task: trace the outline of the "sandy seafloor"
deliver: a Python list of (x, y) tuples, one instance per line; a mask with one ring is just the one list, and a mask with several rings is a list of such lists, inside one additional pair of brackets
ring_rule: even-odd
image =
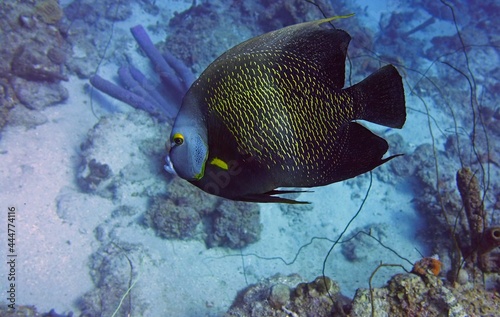
[[(49, 122), (32, 129), (8, 126), (3, 132), (0, 142), (0, 197), (2, 211), (0, 221), (1, 263), (5, 262), (6, 206), (16, 206), (17, 290), (17, 304), (36, 305), (39, 311), (78, 312), (77, 299), (94, 287), (89, 271), (89, 256), (102, 245), (96, 240), (95, 227), (109, 220), (117, 205), (112, 200), (81, 192), (75, 182), (76, 169), (80, 163), (80, 144), (86, 139), (88, 131), (98, 122), (91, 110), (88, 91), (84, 87), (88, 82), (71, 75), (69, 82), (63, 83), (70, 93), (67, 102), (42, 110)], [(287, 265), (277, 259), (264, 259), (253, 256), (240, 256), (240, 251), (223, 248), (208, 249), (201, 240), (169, 240), (158, 237), (152, 229), (145, 228), (129, 218), (111, 220), (117, 242), (141, 243), (147, 255), (135, 265), (134, 298), (139, 298), (148, 316), (220, 316), (227, 310), (238, 291), (247, 285), (276, 274), (298, 273), (307, 281), (320, 275), (325, 255), (331, 245), (331, 241), (317, 240), (302, 250), (293, 264)], [(309, 242), (312, 237), (336, 238), (359, 208), (368, 186), (368, 175), (353, 181), (329, 185), (301, 195), (299, 199), (314, 202), (314, 209), (292, 217), (284, 215), (277, 204), (261, 204), (262, 233), (259, 241), (241, 250), (242, 254), (257, 254), (262, 257), (278, 257), (291, 262), (300, 246)], [(381, 240), (412, 262), (421, 259), (417, 249), (425, 255), (430, 255), (426, 245), (417, 239), (417, 230), (425, 225), (412, 203), (413, 196), (409, 182), (402, 179), (387, 184), (374, 176), (371, 192), (360, 214), (347, 231), (378, 225), (383, 228)], [(328, 259), (325, 273), (340, 284), (343, 293), (351, 298), (357, 288), (367, 288), (369, 275), (379, 263), (399, 263), (412, 268), (387, 250), (375, 245), (365, 258), (355, 263), (347, 261), (337, 246)], [(423, 111), (421, 103), (407, 91), (408, 118), (404, 129), (399, 131), (410, 151), (423, 143), (430, 143), (427, 116), (418, 111)], [(127, 36), (128, 28), (138, 23), (153, 24), (155, 18), (143, 12), (138, 7), (130, 19), (115, 24), (115, 36)], [(376, 27), (378, 10), (397, 10), (402, 4), (393, 0), (389, 5), (361, 4), (370, 15), (359, 14), (359, 18)], [(103, 103), (112, 104), (120, 111), (130, 111), (131, 107), (103, 96), (93, 100), (93, 106), (98, 114), (108, 114), (106, 109), (101, 108)], [(114, 78), (118, 66), (104, 61), (98, 72), (103, 78)], [(190, 3), (174, 2), (157, 5), (166, 12), (181, 11), (189, 7)], [(402, 270), (396, 268), (380, 271), (373, 285), (382, 286), (389, 277)], [(140, 69), (147, 69), (148, 61), (137, 53), (132, 43), (127, 49)], [(1, 303), (6, 293), (7, 267), (4, 263), (0, 267)], [(448, 117), (439, 113), (430, 102), (431, 111), (442, 127), (453, 126)], [(147, 205), (147, 198), (124, 199), (143, 213)], [(117, 142), (109, 142), (109, 155), (119, 157), (124, 145)], [(153, 43), (162, 40), (165, 35), (160, 32), (152, 35)], [(115, 133), (134, 135), (143, 131), (122, 130)], [(380, 134), (395, 133), (384, 128), (374, 128)], [(452, 25), (448, 23), (444, 32), (454, 33)], [(443, 29), (432, 29), (428, 32), (443, 32)], [(121, 136), (109, 135), (110, 140)], [(123, 195), (132, 195), (124, 189)], [(65, 214), (61, 216), (62, 203)]]

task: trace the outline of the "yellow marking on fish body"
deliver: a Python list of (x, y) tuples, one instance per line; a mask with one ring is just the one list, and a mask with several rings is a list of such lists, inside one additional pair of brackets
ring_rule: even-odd
[(219, 167), (224, 170), (228, 170), (229, 168), (228, 164), (224, 161), (216, 157), (210, 161), (211, 166), (212, 165), (214, 165)]

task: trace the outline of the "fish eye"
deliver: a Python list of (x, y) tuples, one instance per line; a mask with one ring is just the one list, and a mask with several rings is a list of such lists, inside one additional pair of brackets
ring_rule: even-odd
[(183, 135), (179, 133), (175, 133), (173, 136), (173, 141), (175, 145), (179, 145), (183, 144), (184, 140), (184, 139)]

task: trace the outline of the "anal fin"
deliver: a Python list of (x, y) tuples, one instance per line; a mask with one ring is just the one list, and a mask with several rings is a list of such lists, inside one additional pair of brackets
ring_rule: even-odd
[(247, 195), (243, 197), (238, 198), (238, 200), (250, 202), (273, 203), (301, 204), (310, 204), (310, 202), (297, 201), (292, 199), (282, 198), (284, 197), (274, 196), (274, 195), (291, 193), (295, 193), (310, 192), (308, 191), (286, 190), (274, 190), (261, 194), (257, 194)]
[(340, 181), (354, 177), (369, 171), (400, 155), (394, 155), (384, 159), (382, 158), (388, 149), (388, 143), (382, 138), (374, 134), (370, 130), (359, 124), (354, 122), (351, 122), (348, 127), (346, 133), (348, 133), (348, 139), (345, 146), (344, 154), (340, 162), (336, 163), (336, 169), (335, 178), (330, 182), (335, 182)]

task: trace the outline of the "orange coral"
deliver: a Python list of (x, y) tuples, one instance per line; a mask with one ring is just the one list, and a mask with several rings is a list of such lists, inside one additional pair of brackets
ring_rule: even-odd
[(436, 258), (432, 257), (426, 257), (416, 262), (413, 267), (411, 272), (418, 275), (423, 276), (424, 276), (428, 274), (432, 274), (436, 276), (438, 276), (441, 270), (442, 264), (443, 263)]

